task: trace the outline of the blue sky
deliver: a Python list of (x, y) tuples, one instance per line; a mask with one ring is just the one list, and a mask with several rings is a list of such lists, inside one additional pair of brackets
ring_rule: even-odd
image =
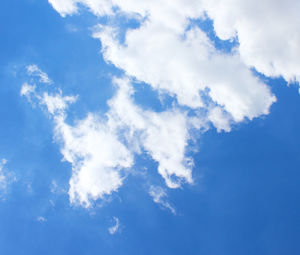
[(298, 91), (300, 76), (298, 65), (300, 57), (299, 17), (300, 4), (295, 0), (274, 4), (269, 0), (254, 6), (248, 1), (190, 0), (159, 3), (155, 1), (117, 0), (112, 2), (103, 0), (48, 0), (3, 1), (1, 10), (0, 106), (0, 253), (6, 255), (29, 254), (160, 254), (164, 255), (187, 254), (196, 255), (299, 254), (300, 172), (300, 100)]

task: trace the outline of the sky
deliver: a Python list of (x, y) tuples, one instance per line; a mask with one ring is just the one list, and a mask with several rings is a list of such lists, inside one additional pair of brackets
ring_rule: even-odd
[(296, 0), (279, 1), (269, 0), (178, 0), (168, 1), (146, 0), (3, 0), (0, 9), (1, 54), (0, 67), (0, 254), (10, 255), (61, 254), (84, 255), (105, 254), (128, 255), (136, 254), (181, 255), (266, 255), (300, 255), (300, 189), (300, 94), (299, 84), (300, 78), (300, 2)]

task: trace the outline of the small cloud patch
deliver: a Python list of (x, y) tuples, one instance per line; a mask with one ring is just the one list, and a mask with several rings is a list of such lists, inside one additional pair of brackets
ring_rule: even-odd
[(118, 218), (117, 217), (113, 217), (113, 222), (114, 222), (112, 226), (108, 228), (108, 232), (112, 235), (116, 234), (116, 233), (120, 232), (120, 222)]

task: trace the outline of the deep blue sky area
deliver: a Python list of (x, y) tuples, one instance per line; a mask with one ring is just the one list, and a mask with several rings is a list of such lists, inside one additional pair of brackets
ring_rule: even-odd
[[(91, 37), (91, 27), (97, 22), (97, 18), (87, 12), (62, 19), (46, 0), (5, 0), (1, 2), (0, 15), (1, 50), (0, 65), (0, 158), (8, 159), (4, 169), (14, 171), (17, 181), (11, 184), (4, 198), (0, 200), (0, 255), (7, 255), (93, 255), (97, 254), (110, 255), (184, 255), (300, 255), (300, 249), (300, 117), (300, 100), (297, 87), (293, 85), (287, 86), (283, 79), (269, 79), (267, 83), (278, 100), (271, 108), (269, 115), (235, 125), (230, 133), (218, 133), (214, 128), (200, 135), (194, 146), (198, 149), (193, 154), (195, 165), (193, 172), (194, 184), (178, 189), (168, 189), (168, 201), (177, 211), (177, 215), (153, 202), (146, 189), (150, 179), (158, 185), (165, 185), (156, 170), (157, 165), (145, 155), (137, 156), (136, 172), (145, 165), (148, 169), (145, 174), (130, 175), (119, 190), (108, 201), (96, 202), (94, 207), (88, 209), (70, 204), (67, 192), (72, 171), (70, 164), (62, 160), (59, 145), (53, 140), (53, 122), (39, 106), (30, 104), (20, 96), (21, 85), (26, 82), (25, 65), (36, 64), (50, 76), (66, 95), (79, 95), (78, 101), (71, 109), (68, 122), (84, 118), (89, 111), (104, 114), (107, 110), (106, 101), (113, 96), (115, 90), (110, 80), (113, 75), (121, 76), (122, 72), (105, 63), (100, 53), (101, 43)], [(162, 110), (157, 94), (144, 84), (137, 85), (136, 102), (146, 109)], [(120, 232), (110, 236), (108, 229), (113, 223), (113, 217), (117, 217), (121, 222)], [(50, 192), (53, 179), (59, 187), (57, 192)], [(172, 100), (166, 97), (165, 101), (171, 105)], [(39, 221), (38, 217), (43, 217), (46, 221)]]

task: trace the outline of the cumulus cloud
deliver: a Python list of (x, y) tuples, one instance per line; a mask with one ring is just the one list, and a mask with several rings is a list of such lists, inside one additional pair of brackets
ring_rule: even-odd
[[(200, 92), (208, 89), (207, 95), (217, 104), (223, 107), (232, 117), (234, 121), (242, 121), (245, 117), (252, 119), (263, 114), (268, 114), (270, 106), (276, 100), (266, 85), (253, 75), (246, 64), (244, 64), (237, 52), (226, 54), (222, 53), (216, 49), (205, 33), (195, 26), (188, 28), (189, 20), (203, 17), (205, 11), (201, 2), (191, 0), (187, 2), (179, 0), (169, 3), (162, 3), (158, 1), (146, 1), (142, 3), (138, 1), (132, 0), (125, 3), (119, 0), (112, 2), (126, 15), (136, 14), (145, 19), (138, 28), (127, 30), (124, 44), (119, 43), (118, 35), (120, 28), (116, 27), (102, 26), (94, 33), (94, 37), (100, 39), (104, 56), (107, 61), (124, 70), (127, 74), (147, 83), (157, 90), (168, 93), (177, 97), (179, 104), (194, 108), (204, 107), (203, 99)], [(81, 3), (92, 9), (92, 4), (82, 0)], [(91, 1), (95, 4), (103, 1)], [(111, 3), (106, 7), (110, 8)]]
[(37, 100), (40, 105), (44, 105), (53, 120), (55, 124), (55, 137), (61, 144), (61, 151), (65, 160), (72, 164), (73, 173), (70, 182), (70, 188), (69, 190), (70, 200), (73, 204), (77, 202), (85, 206), (89, 206), (91, 201), (108, 195), (117, 190), (122, 184), (124, 177), (121, 172), (124, 168), (129, 168), (133, 163), (133, 157), (130, 151), (119, 141), (118, 136), (115, 130), (109, 128), (106, 122), (96, 115), (90, 114), (84, 119), (71, 126), (65, 122), (66, 112), (68, 105), (75, 102), (77, 98), (76, 96), (63, 96), (61, 91), (57, 93), (50, 94), (44, 91), (38, 91), (31, 89), (25, 89), (29, 86), (25, 83), (21, 89), (21, 96), (25, 90), (26, 94)]
[(40, 105), (45, 105), (53, 119), (55, 123), (55, 139), (61, 143), (61, 152), (66, 160), (72, 164), (73, 170), (69, 192), (71, 202), (89, 206), (91, 201), (102, 198), (118, 190), (126, 176), (126, 170), (133, 166), (135, 153), (139, 154), (142, 150), (149, 154), (158, 164), (158, 171), (165, 180), (168, 187), (173, 188), (179, 187), (182, 182), (192, 182), (192, 160), (185, 155), (189, 137), (188, 131), (189, 127), (186, 114), (178, 109), (173, 109), (159, 113), (144, 110), (135, 104), (132, 98), (134, 91), (128, 78), (113, 80), (118, 92), (108, 103), (110, 108), (105, 117), (90, 113), (87, 117), (71, 125), (66, 122), (66, 110), (69, 103), (75, 102), (77, 97), (71, 96), (63, 96), (61, 92), (50, 96), (47, 92), (32, 92), (34, 97), (38, 99)]
[(90, 200), (95, 200), (111, 193), (116, 190), (121, 186), (123, 178), (120, 171), (124, 168), (129, 168), (132, 164), (132, 156), (130, 152), (118, 139), (117, 135), (112, 132), (107, 126), (98, 116), (91, 114), (85, 119), (80, 121), (73, 126), (66, 123), (65, 120), (66, 116), (65, 111), (69, 103), (75, 102), (77, 97), (68, 96), (64, 96), (60, 94), (50, 95), (46, 92), (35, 95), (41, 105), (45, 104), (55, 123), (55, 138), (62, 143), (61, 151), (65, 160), (72, 164), (73, 172), (70, 182), (70, 188), (69, 193), (71, 202), (78, 202), (85, 206), (90, 206)]
[(186, 156), (186, 147), (188, 144), (189, 135), (188, 133), (189, 127), (186, 114), (178, 109), (171, 109), (163, 112), (157, 113), (153, 111), (147, 111), (143, 110), (134, 103), (131, 96), (134, 92), (129, 80), (127, 78), (123, 79), (115, 79), (114, 82), (119, 88), (115, 96), (108, 102), (111, 110), (106, 114), (109, 118), (109, 125), (114, 128), (116, 127), (120, 128), (124, 127), (129, 129), (126, 135), (128, 141), (132, 148), (139, 152), (141, 147), (159, 164), (158, 171), (165, 180), (168, 187), (172, 188), (176, 188), (180, 186), (181, 181), (192, 183), (192, 160)]
[[(195, 109), (205, 107), (201, 93), (207, 90), (206, 97), (210, 98), (217, 104), (223, 107), (232, 117), (234, 121), (242, 121), (245, 117), (252, 119), (263, 114), (268, 114), (270, 106), (276, 99), (271, 93), (268, 87), (255, 77), (244, 63), (242, 63), (238, 54), (230, 55), (218, 52), (203, 31), (196, 27), (192, 28), (184, 34), (185, 38), (181, 38), (184, 29), (179, 27), (176, 30), (166, 29), (163, 23), (159, 26), (150, 20), (141, 25), (139, 29), (130, 30), (126, 35), (125, 44), (120, 44), (118, 38), (115, 34), (115, 29), (101, 27), (98, 32), (94, 32), (94, 37), (99, 38), (102, 44), (102, 51), (105, 59), (123, 70), (129, 75), (149, 84), (155, 89), (176, 96), (179, 104), (185, 106)], [(178, 29), (182, 33), (177, 33)]]
[[(107, 15), (114, 16), (120, 13), (131, 16), (134, 14), (138, 16), (140, 20), (146, 20), (140, 29), (134, 31), (130, 31), (127, 36), (127, 41), (138, 47), (141, 39), (146, 45), (144, 54), (152, 54), (148, 51), (154, 52), (155, 44), (162, 47), (162, 41), (167, 40), (171, 33), (178, 35), (183, 35), (185, 30), (188, 26), (191, 19), (205, 18), (207, 16), (213, 20), (215, 32), (220, 39), (227, 40), (238, 39), (239, 43), (237, 50), (241, 59), (240, 62), (243, 62), (250, 67), (255, 67), (258, 71), (263, 73), (268, 76), (283, 76), (288, 82), (299, 81), (300, 38), (299, 33), (300, 19), (298, 13), (300, 8), (300, 4), (298, 0), (279, 1), (267, 0), (262, 2), (257, 0), (252, 1), (226, 0), (176, 0), (171, 2), (165, 1), (149, 0), (145, 1), (129, 0), (125, 2), (121, 0), (71, 0), (65, 1), (53, 0), (49, 0), (55, 9), (63, 16), (77, 12), (79, 3), (87, 7), (95, 14), (99, 16)], [(177, 53), (183, 50), (176, 45), (179, 38), (175, 41), (169, 40), (172, 52), (175, 49)], [(126, 53), (135, 54), (141, 54), (138, 52), (134, 52), (133, 45), (127, 44), (128, 48)], [(129, 71), (137, 67), (129, 66)], [(205, 79), (201, 79), (201, 83), (205, 83)], [(136, 39), (134, 42), (130, 35)], [(122, 63), (114, 63), (118, 66)], [(166, 35), (161, 35), (166, 31)], [(156, 64), (160, 63), (156, 59)]]
[(150, 196), (152, 197), (154, 202), (158, 204), (164, 208), (168, 209), (169, 210), (175, 215), (176, 215), (176, 210), (170, 204), (166, 199), (167, 195), (166, 191), (162, 187), (156, 186), (151, 185), (149, 191)]
[(124, 177), (123, 170), (132, 166), (133, 162), (133, 158), (132, 154), (125, 145), (120, 142), (117, 135), (113, 130), (109, 129), (106, 123), (100, 118), (93, 114), (89, 114), (86, 119), (80, 121), (74, 126), (69, 125), (61, 118), (57, 118), (55, 131), (56, 137), (63, 143), (61, 151), (65, 160), (71, 163), (73, 168), (72, 177), (70, 181), (70, 188), (69, 193), (71, 202), (78, 202), (85, 206), (89, 206), (91, 201), (108, 195), (117, 190), (122, 185)]
[(121, 186), (125, 177), (124, 170), (128, 169), (134, 165), (134, 153), (140, 154), (142, 150), (149, 154), (153, 160), (158, 161), (158, 171), (165, 180), (168, 187), (172, 188), (176, 188), (180, 186), (182, 182), (192, 182), (192, 160), (186, 156), (186, 149), (189, 137), (188, 130), (187, 117), (185, 113), (175, 109), (159, 113), (143, 110), (134, 103), (131, 96), (133, 92), (132, 86), (128, 78), (116, 79), (113, 81), (118, 88), (116, 95), (108, 102), (110, 108), (106, 115), (106, 119), (91, 113), (84, 119), (79, 121), (73, 126), (66, 124), (63, 118), (57, 118), (55, 132), (57, 137), (63, 144), (61, 151), (65, 160), (73, 164), (73, 173), (70, 183), (69, 195), (72, 202), (79, 202), (89, 207), (91, 199), (92, 201), (110, 194)]
[[(109, 109), (104, 117), (90, 112), (86, 117), (71, 124), (66, 122), (66, 118), (68, 105), (76, 102), (77, 96), (64, 96), (60, 93), (37, 92), (35, 85), (24, 84), (20, 94), (27, 97), (34, 95), (38, 100), (40, 105), (44, 105), (55, 122), (55, 137), (61, 145), (61, 151), (64, 159), (72, 164), (72, 174), (69, 192), (71, 202), (90, 207), (92, 201), (111, 194), (120, 188), (134, 162), (135, 154), (147, 153), (158, 165), (158, 171), (169, 188), (178, 188), (184, 183), (192, 183), (193, 160), (187, 156), (191, 129), (206, 130), (212, 125), (219, 131), (229, 132), (234, 123), (268, 114), (271, 106), (276, 100), (269, 87), (260, 80), (250, 69), (252, 67), (269, 76), (283, 76), (287, 81), (299, 80), (299, 40), (297, 31), (299, 18), (291, 8), (297, 1), (289, 0), (280, 13), (281, 3), (268, 0), (258, 4), (257, 1), (217, 0), (175, 0), (171, 2), (154, 0), (139, 1), (135, 0), (68, 0), (64, 1), (48, 0), (54, 9), (63, 16), (75, 14), (84, 6), (98, 17), (109, 16), (108, 22), (94, 27), (93, 37), (100, 40), (104, 59), (124, 71), (125, 77), (113, 80), (118, 92), (108, 101)], [(174, 105), (161, 112), (143, 109), (133, 101), (134, 90), (132, 80), (146, 83), (161, 94), (166, 94), (176, 99)], [(236, 38), (240, 44), (228, 53), (217, 49), (212, 39), (191, 20), (203, 20), (208, 17), (212, 19), (217, 36), (224, 40)], [(165, 200), (166, 194), (163, 189), (152, 187), (149, 192), (154, 201), (171, 210), (171, 206)], [(118, 25), (120, 15), (136, 20), (140, 24), (133, 29)], [(31, 66), (27, 73), (40, 77), (40, 83), (51, 79), (36, 66)], [(290, 10), (292, 15), (285, 19)], [(293, 24), (287, 27), (288, 22)]]
[(118, 218), (117, 217), (113, 217), (114, 224), (112, 225), (114, 226), (109, 227), (108, 230), (111, 235), (113, 235), (120, 231), (120, 222)]
[(210, 107), (208, 113), (208, 120), (211, 121), (216, 128), (218, 132), (224, 131), (229, 132), (231, 129), (232, 120), (230, 115), (220, 107), (218, 106), (212, 106), (214, 107)]
[(285, 1), (275, 0), (266, 0), (262, 1), (256, 0), (248, 0), (244, 1), (234, 0), (203, 0), (204, 7), (208, 15), (214, 22), (214, 26), (216, 33), (220, 38), (225, 40), (237, 37), (239, 42), (239, 50), (242, 60), (248, 65), (253, 67), (268, 76), (283, 76), (288, 82), (300, 81), (300, 36), (299, 32), (300, 26), (300, 18), (299, 14), (300, 6), (300, 2), (296, 0), (289, 0)]

